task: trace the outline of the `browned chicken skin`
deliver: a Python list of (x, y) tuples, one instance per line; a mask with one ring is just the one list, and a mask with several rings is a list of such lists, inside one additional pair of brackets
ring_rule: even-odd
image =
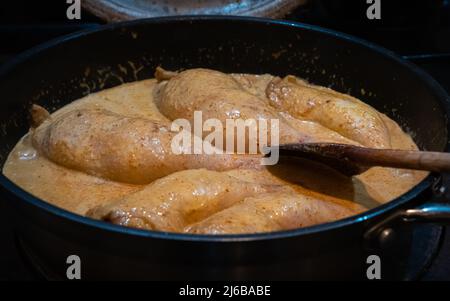
[(294, 117), (306, 118), (315, 121), (328, 128), (339, 133), (345, 137), (368, 147), (381, 148), (390, 148), (390, 138), (387, 128), (378, 112), (368, 105), (352, 97), (321, 87), (314, 86), (307, 83), (292, 76), (288, 76), (283, 79), (277, 78), (270, 83), (267, 88), (267, 96), (274, 107), (289, 113)]
[(181, 232), (186, 225), (197, 222), (219, 211), (229, 207), (247, 197), (273, 191), (278, 191), (286, 189), (279, 185), (267, 185), (241, 181), (222, 172), (210, 171), (202, 169), (199, 170), (187, 170), (175, 173), (154, 182), (143, 189), (105, 206), (98, 207), (88, 213), (89, 216), (109, 221), (113, 223), (132, 227), (164, 231)]
[(273, 193), (261, 194), (255, 197), (250, 197), (229, 208), (219, 212), (195, 224), (186, 227), (185, 231), (190, 233), (205, 234), (230, 234), (249, 233), (266, 232), (286, 230), (308, 226), (331, 221), (349, 216), (359, 212), (334, 203), (325, 201), (308, 196), (292, 192), (280, 192)]
[[(205, 69), (190, 69), (177, 74), (166, 75), (160, 70), (159, 72), (162, 79), (170, 78), (170, 80), (161, 84), (161, 90), (157, 102), (159, 110), (167, 117), (172, 120), (181, 118), (193, 121), (194, 111), (201, 111), (204, 119), (214, 118), (218, 119), (225, 125), (226, 119), (261, 120), (269, 120), (268, 129), (270, 129), (270, 119), (275, 119), (279, 120), (279, 139), (280, 143), (294, 143), (310, 141), (312, 138), (303, 133), (292, 128), (286, 120), (273, 108), (263, 99), (249, 92), (241, 86), (241, 84), (231, 76), (217, 71)], [(270, 142), (270, 131), (269, 131), (268, 137)]]
[(61, 116), (55, 120), (49, 120), (37, 128), (33, 134), (33, 143), (38, 150), (54, 162), (67, 167), (116, 181), (135, 184), (146, 184), (177, 171), (188, 169), (205, 168), (216, 170), (227, 170), (240, 167), (255, 168), (259, 166), (259, 157), (237, 156), (239, 155), (173, 154), (171, 146), (172, 139), (176, 133), (170, 131), (169, 125), (164, 123), (141, 118), (126, 117), (103, 110), (75, 110)]

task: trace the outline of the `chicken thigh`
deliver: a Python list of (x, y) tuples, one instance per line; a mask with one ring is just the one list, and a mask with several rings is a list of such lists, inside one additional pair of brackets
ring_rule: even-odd
[(260, 161), (259, 156), (245, 156), (222, 154), (177, 154), (173, 152), (171, 143), (176, 133), (170, 131), (169, 124), (141, 118), (126, 117), (104, 110), (83, 109), (72, 111), (59, 117), (55, 120), (48, 119), (35, 130), (32, 135), (34, 145), (41, 153), (54, 162), (63, 166), (101, 177), (121, 182), (135, 184), (145, 184), (174, 172), (187, 169), (204, 168), (222, 171), (241, 167), (258, 168)]
[(390, 138), (388, 130), (383, 120), (378, 112), (368, 105), (354, 98), (323, 87), (313, 86), (293, 76), (288, 76), (283, 79), (276, 78), (268, 85), (266, 93), (272, 106), (279, 110), (286, 111), (294, 117), (301, 118), (306, 118), (316, 122), (338, 133), (347, 138), (357, 142), (364, 146), (378, 148), (390, 148)]
[(197, 222), (250, 196), (273, 191), (280, 191), (287, 188), (279, 185), (267, 185), (241, 181), (222, 172), (210, 171), (201, 168), (200, 170), (189, 170), (178, 172), (157, 180), (143, 189), (111, 203), (91, 210), (88, 215), (92, 217), (109, 221), (116, 224), (138, 228), (165, 231), (180, 231), (189, 224)]
[(296, 130), (273, 108), (263, 99), (243, 88), (241, 84), (234, 78), (230, 75), (217, 71), (206, 69), (192, 69), (181, 72), (177, 74), (170, 73), (170, 76), (166, 76), (164, 72), (159, 68), (157, 74), (163, 80), (170, 80), (161, 83), (161, 88), (157, 100), (157, 105), (160, 111), (167, 117), (172, 120), (181, 118), (186, 119), (192, 122), (195, 111), (201, 111), (204, 120), (211, 118), (219, 119), (225, 126), (227, 120), (234, 120), (238, 119), (247, 120), (266, 120), (268, 124), (267, 142), (270, 143), (271, 132), (270, 131), (270, 123), (273, 118), (279, 121), (279, 143), (296, 143), (309, 141), (312, 138), (305, 134)]
[(359, 210), (351, 209), (335, 203), (318, 199), (305, 195), (292, 192), (276, 192), (263, 194), (253, 197), (249, 197), (231, 207), (217, 213), (204, 220), (185, 228), (185, 232), (200, 234), (232, 234), (247, 233), (268, 232), (293, 229), (335, 220), (356, 214)]

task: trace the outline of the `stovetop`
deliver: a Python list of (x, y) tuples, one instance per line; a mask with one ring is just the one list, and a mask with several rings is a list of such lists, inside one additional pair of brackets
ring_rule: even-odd
[[(286, 19), (313, 24), (337, 30), (363, 38), (381, 45), (412, 61), (428, 72), (450, 93), (450, 1), (431, 0), (426, 3), (439, 3), (440, 7), (437, 9), (431, 5), (420, 6), (405, 4), (405, 1), (397, 1), (395, 6), (385, 8), (385, 19), (368, 21), (365, 16), (366, 4), (362, 5), (366, 1), (345, 1), (317, 0), (304, 7), (297, 9), (287, 16)], [(0, 65), (18, 53), (52, 38), (76, 31), (102, 25), (103, 21), (83, 11), (81, 21), (69, 21), (65, 18), (67, 6), (64, 1), (47, 6), (40, 1), (15, 1), (0, 5), (0, 37), (3, 42), (0, 45)], [(8, 214), (3, 214), (0, 223), (0, 279), (31, 280), (40, 277), (33, 270), (18, 248), (8, 218)], [(422, 239), (418, 230), (418, 243), (416, 247), (426, 253), (431, 262), (420, 274), (421, 280), (450, 280), (450, 226), (433, 232), (432, 240)], [(0, 212), (6, 212), (5, 205), (0, 201)], [(450, 188), (450, 176), (445, 181)], [(403, 4), (409, 9), (401, 10)], [(433, 243), (432, 248), (426, 245)]]

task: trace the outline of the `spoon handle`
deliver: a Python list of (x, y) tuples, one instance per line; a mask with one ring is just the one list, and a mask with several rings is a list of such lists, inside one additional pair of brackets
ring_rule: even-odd
[(345, 154), (349, 159), (364, 165), (373, 166), (379, 166), (400, 168), (432, 171), (439, 172), (450, 171), (450, 153), (436, 152), (399, 150), (381, 149), (377, 149), (357, 147), (350, 147), (345, 150)]

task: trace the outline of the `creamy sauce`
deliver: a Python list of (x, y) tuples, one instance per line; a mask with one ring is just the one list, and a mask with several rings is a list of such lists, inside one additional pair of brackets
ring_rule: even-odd
[[(31, 143), (28, 135), (21, 139), (11, 153), (3, 169), (3, 173), (16, 184), (38, 197), (64, 209), (83, 215), (89, 210), (142, 189), (145, 185), (134, 185), (110, 181), (57, 165), (38, 153)], [(310, 194), (323, 199), (352, 206), (352, 204), (360, 204), (368, 209), (391, 200), (406, 192), (423, 179), (428, 173), (416, 171), (382, 168), (374, 168), (350, 180), (324, 172), (311, 173), (313, 169), (295, 167), (293, 173), (291, 164), (282, 165), (262, 171), (238, 170), (227, 172), (233, 176), (248, 181), (286, 184), (305, 194)], [(52, 119), (75, 109), (102, 108), (121, 115), (167, 121), (167, 118), (160, 113), (154, 101), (156, 80), (146, 80), (122, 85), (87, 96), (64, 107), (52, 114)], [(324, 140), (335, 138), (340, 135), (315, 122), (293, 118), (286, 113), (286, 118), (297, 129)], [(405, 134), (397, 124), (386, 116), (381, 115), (388, 128), (391, 139), (392, 148), (405, 149), (413, 149), (417, 148), (409, 135)], [(264, 95), (264, 90), (271, 77), (262, 76), (234, 75), (244, 86), (248, 84), (249, 91), (259, 96)]]

